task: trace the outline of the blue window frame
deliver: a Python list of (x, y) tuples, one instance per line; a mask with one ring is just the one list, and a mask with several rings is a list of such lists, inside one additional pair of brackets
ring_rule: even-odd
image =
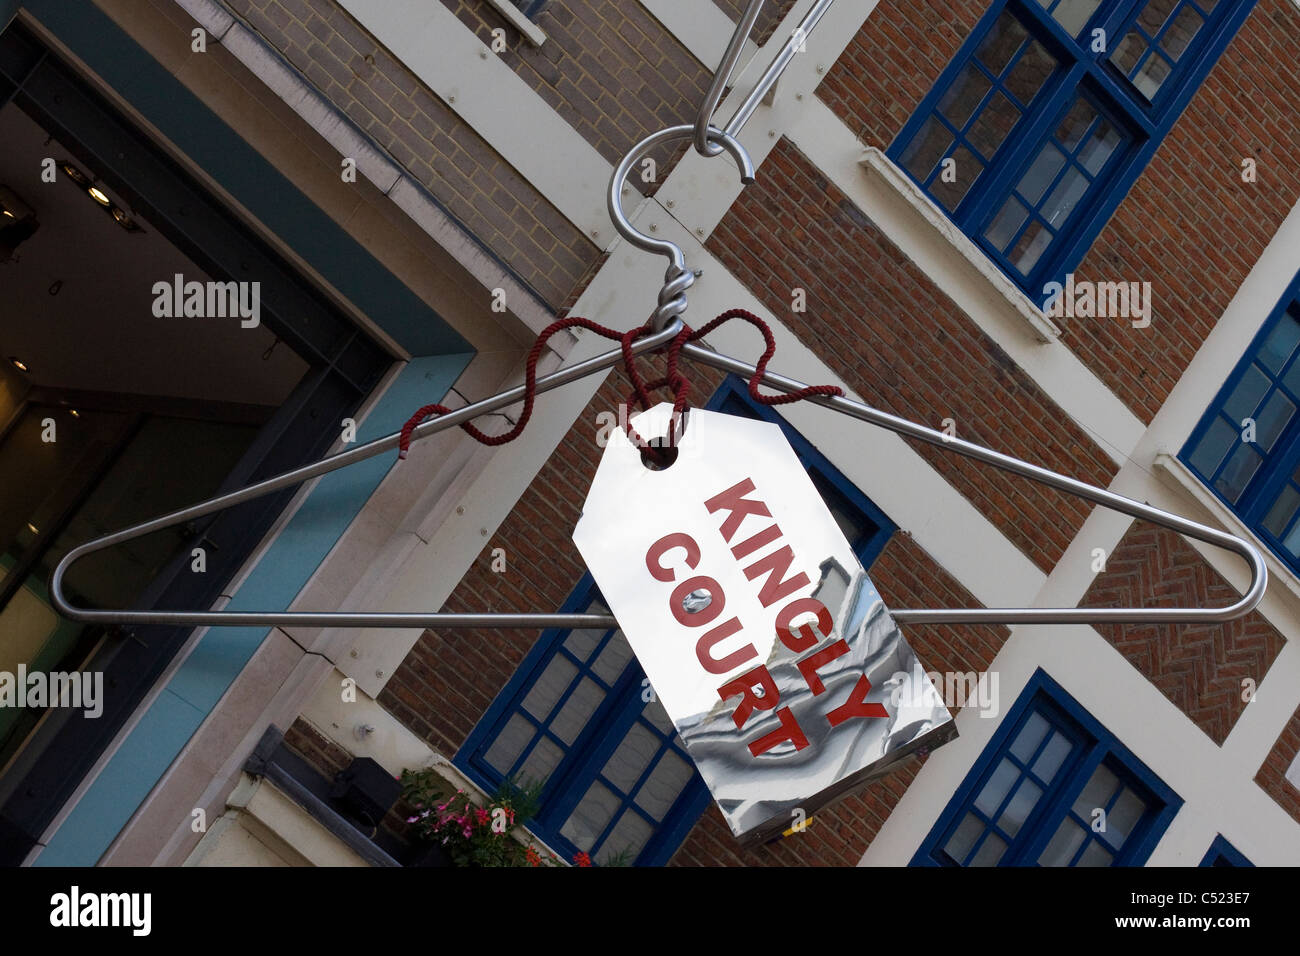
[[(709, 804), (710, 796), (660, 703), (650, 694), (647, 680), (620, 630), (550, 630), (543, 634), (456, 755), (455, 763), (477, 784), (491, 791), (507, 777), (544, 781), (540, 811), (528, 826), (554, 849), (570, 858), (581, 850), (599, 864), (621, 855), (637, 865), (664, 865)], [(730, 379), (712, 396), (708, 409), (779, 423), (866, 568), (873, 562), (894, 530), (894, 524), (774, 411), (751, 402), (743, 384)], [(586, 574), (564, 605), (563, 611), (608, 613), (593, 580)]]
[(1122, 866), (1143, 864), (1183, 801), (1042, 670), (1037, 671), (913, 859), (913, 866)]
[(1205, 856), (1199, 865), (1201, 867), (1224, 867), (1253, 868), (1254, 864), (1231, 844), (1220, 834), (1216, 836)]
[(1210, 405), (1180, 453), (1181, 460), (1270, 547), (1283, 562), (1300, 574), (1300, 421), (1295, 413), (1300, 399), (1300, 274), (1292, 283)]
[(1250, 10), (1255, 0), (997, 0), (893, 142), (888, 153), (1022, 289), (1042, 303), (1047, 283), (1060, 280), (1077, 265)]

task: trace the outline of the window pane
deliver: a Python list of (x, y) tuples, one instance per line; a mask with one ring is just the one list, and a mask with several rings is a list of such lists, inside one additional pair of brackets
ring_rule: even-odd
[(1286, 530), (1300, 505), (1300, 495), (1293, 486), (1287, 484), (1268, 513), (1263, 523), (1266, 530), (1275, 537), (1281, 537)]
[(1096, 176), (1102, 169), (1121, 141), (1120, 132), (1103, 118), (1079, 154), (1079, 161), (1091, 175)]
[(577, 674), (577, 667), (562, 655), (555, 655), (544, 670), (522, 702), (522, 708), (539, 720), (544, 721)]
[[(674, 725), (656, 696), (655, 698), (647, 703), (642, 712), (642, 716), (663, 733), (670, 736), (676, 733)], [(645, 692), (646, 685), (642, 684), (641, 694)]]
[[(564, 647), (580, 660), (585, 662), (607, 631), (601, 629), (575, 629), (565, 638)], [(606, 611), (592, 610), (588, 613), (609, 613)]]
[(620, 629), (614, 633), (592, 667), (593, 673), (608, 685), (613, 685), (622, 674), (628, 662), (632, 659), (633, 653), (623, 633)]
[(650, 776), (642, 786), (635, 799), (637, 805), (657, 820), (661, 820), (690, 782), (694, 772), (692, 766), (672, 750), (667, 750), (661, 757)]
[(1008, 760), (1004, 758), (988, 781), (984, 785), (974, 803), (975, 807), (991, 819), (995, 819), (999, 807), (1019, 775), (1018, 769)]
[(975, 842), (986, 827), (974, 814), (967, 813), (960, 825), (946, 843), (944, 849), (959, 865), (963, 865)]
[(1029, 105), (1036, 96), (1055, 69), (1057, 61), (1039, 42), (1033, 40), (1003, 82), (1005, 86), (1022, 105)]
[(1000, 76), (1014, 55), (1020, 48), (1027, 36), (1027, 31), (1011, 13), (1004, 11), (976, 52), (977, 58), (987, 66), (995, 76)]
[(1042, 794), (1042, 789), (1028, 779), (1024, 779), (1017, 788), (998, 821), (998, 826), (1012, 838), (1018, 834), (1021, 827), (1036, 805)]
[(1057, 131), (1056, 138), (1066, 149), (1073, 151), (1082, 140), (1097, 117), (1096, 109), (1085, 99), (1079, 98), (1073, 104)]
[(1262, 371), (1252, 364), (1244, 374), (1241, 380), (1234, 388), (1225, 401), (1223, 406), (1225, 414), (1235, 424), (1239, 424), (1245, 417), (1252, 416), (1271, 384), (1270, 379)]
[(534, 725), (521, 715), (513, 714), (503, 730), (496, 738), (484, 756), (486, 762), (503, 775), (507, 775), (525, 746), (531, 741), (536, 731)]
[(1012, 264), (1023, 274), (1028, 275), (1053, 238), (1053, 234), (1035, 219), (1022, 235), (1009, 255)]
[(1039, 713), (1033, 713), (1017, 735), (1010, 748), (1011, 753), (1023, 763), (1028, 764), (1049, 729), (1049, 724)]
[(986, 158), (991, 158), (1010, 132), (1020, 116), (1020, 110), (999, 90), (992, 95), (968, 130), (966, 135), (969, 142)]
[(950, 131), (935, 117), (931, 116), (914, 136), (900, 157), (900, 164), (917, 180), (924, 183), (941, 159), (952, 145), (953, 137)]
[(1184, 6), (1180, 11), (1161, 39), (1160, 46), (1175, 63), (1189, 46), (1204, 22), (1198, 13), (1189, 6)]
[[(983, 163), (970, 151), (963, 146), (956, 149), (952, 154), (954, 178), (952, 182), (945, 182), (942, 174), (933, 181), (930, 187), (931, 195), (943, 206), (950, 211), (954, 210), (984, 170)], [(853, 529), (855, 536), (860, 534), (861, 528)], [(839, 515), (832, 506), (832, 512), (838, 519)], [(855, 538), (849, 537), (851, 544)]]
[(1266, 338), (1257, 355), (1257, 361), (1276, 376), (1300, 342), (1300, 324), (1289, 313), (1285, 313)]
[(1141, 10), (1137, 22), (1149, 36), (1155, 36), (1163, 25), (1177, 4), (1177, 0), (1151, 0)]
[(1017, 185), (1017, 189), (1021, 196), (1032, 205), (1036, 205), (1053, 182), (1065, 163), (1065, 156), (1052, 144), (1048, 143), (1043, 148)]
[(1300, 523), (1297, 523), (1292, 529), (1283, 542), (1285, 549), (1290, 553), (1292, 557), (1300, 557)]
[(1157, 53), (1150, 54), (1132, 79), (1133, 84), (1141, 94), (1149, 100), (1154, 100), (1162, 84), (1171, 72), (1171, 68), (1166, 60)]
[(619, 807), (620, 803), (617, 797), (607, 788), (599, 782), (593, 783), (562, 827), (560, 832), (583, 852), (590, 850)]
[(1090, 19), (1100, 4), (1100, 0), (1061, 0), (1051, 14), (1062, 27), (1072, 35), (1077, 36)]
[(1090, 183), (1088, 179), (1078, 168), (1071, 166), (1051, 193), (1041, 209), (1040, 214), (1049, 226), (1058, 227), (1067, 219), (1079, 201), (1086, 192)]
[(606, 863), (612, 858), (619, 856), (629, 862), (634, 861), (654, 833), (651, 827), (635, 810), (628, 809), (624, 811), (617, 824), (600, 848), (595, 862), (599, 864)]
[(661, 739), (639, 722), (632, 726), (628, 733), (604, 765), (601, 773), (614, 786), (626, 794), (630, 794), (634, 786), (660, 747)]
[(1096, 769), (1073, 804), (1073, 810), (1078, 816), (1087, 821), (1092, 821), (1092, 811), (1097, 808), (1104, 808), (1108, 803), (1120, 784), (1117, 777), (1105, 764), (1101, 764)]
[(1257, 417), (1256, 441), (1259, 446), (1266, 452), (1271, 450), (1277, 438), (1289, 423), (1295, 411), (1295, 405), (1279, 391), (1274, 391)]
[(524, 762), (518, 774), (520, 783), (545, 783), (564, 755), (564, 751), (549, 738), (542, 736)]
[(1071, 818), (1067, 817), (1060, 825), (1038, 860), (1039, 864), (1045, 866), (1068, 866), (1082, 843), (1087, 837), (1086, 832)]
[(1110, 56), (1110, 60), (1121, 72), (1126, 77), (1130, 76), (1147, 48), (1146, 41), (1135, 31), (1131, 31), (1123, 39)]
[(968, 865), (973, 867), (980, 866), (996, 866), (1002, 857), (1006, 849), (1006, 843), (994, 833), (990, 832), (971, 861)]
[(1112, 865), (1113, 859), (1112, 854), (1096, 841), (1091, 841), (1076, 865), (1080, 867), (1107, 867)]
[(985, 236), (994, 247), (1000, 251), (1004, 250), (1018, 231), (1025, 220), (1027, 213), (1026, 207), (1014, 198), (1009, 198), (1003, 206), (986, 231)]
[(1249, 445), (1241, 444), (1231, 456), (1216, 482), (1215, 486), (1230, 504), (1236, 502), (1254, 475), (1260, 463), (1260, 456)]
[(605, 697), (605, 693), (594, 681), (584, 677), (569, 697), (551, 722), (550, 730), (566, 744), (571, 745), (585, 726), (590, 716)]
[(1189, 458), (1190, 465), (1204, 477), (1208, 478), (1213, 476), (1229, 450), (1239, 438), (1239, 431), (1231, 426), (1220, 417), (1216, 417)]
[(981, 69), (973, 63), (969, 63), (962, 71), (945, 93), (938, 104), (939, 111), (958, 129), (964, 129), (966, 124), (991, 87), (992, 83)]
[(1110, 844), (1117, 849), (1121, 847), (1146, 810), (1148, 804), (1130, 788), (1125, 788), (1107, 815), (1106, 836)]
[(1073, 743), (1063, 734), (1056, 732), (1032, 766), (1033, 773), (1046, 783), (1050, 783), (1056, 775), (1065, 759), (1073, 749)]

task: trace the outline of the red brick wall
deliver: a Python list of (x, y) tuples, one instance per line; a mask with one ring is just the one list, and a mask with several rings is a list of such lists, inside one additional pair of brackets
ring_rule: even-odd
[(454, 216), (496, 254), (553, 309), (558, 307), (600, 251), (490, 146), (332, 0), (227, 0), (227, 5), (253, 27), (336, 106), (383, 147)]
[[(1076, 272), (1077, 278), (1097, 281), (1137, 279), (1153, 281), (1152, 325), (1135, 330), (1124, 320), (1066, 320), (1064, 341), (1145, 423), (1151, 420), (1300, 196), (1300, 43), (1300, 12), (1290, 0), (1261, 0)], [(1241, 160), (1247, 156), (1257, 160), (1258, 182), (1241, 182)]]
[[(616, 164), (634, 143), (659, 129), (692, 121), (712, 76), (639, 2), (613, 3), (602, 0), (550, 0), (534, 20), (548, 37), (542, 47), (534, 47), (508, 26), (508, 49), (498, 54), (541, 98), (590, 142), (610, 164)], [(506, 26), (505, 20), (486, 0), (442, 0), (486, 45), (492, 42), (491, 30)], [(648, 195), (658, 190), (675, 161), (689, 146), (686, 142), (662, 147), (648, 154), (657, 164), (654, 182), (643, 182), (638, 165), (633, 175), (637, 188)]]
[[(1256, 611), (1247, 617), (1223, 624), (1189, 625), (1128, 624), (1096, 627), (1118, 651), (1217, 744), (1221, 745), (1247, 705), (1243, 697), (1243, 679), (1250, 678), (1259, 686), (1282, 647), (1285, 639)], [(1079, 605), (1083, 607), (1225, 606), (1240, 596), (1186, 541), (1173, 532), (1138, 522), (1127, 532)]]
[[(868, 402), (882, 409), (939, 428), (944, 418), (956, 419), (957, 435), (1105, 487), (1117, 470), (1113, 462), (1037, 385), (785, 138), (768, 157), (757, 183), (744, 191), (707, 242), (709, 250)], [(1090, 511), (1087, 504), (922, 443), (915, 443), (919, 453), (1045, 572), (1054, 566)], [(806, 289), (806, 312), (791, 312), (793, 288)]]
[[(535, 479), (444, 606), (444, 611), (495, 611), (560, 607), (586, 570), (570, 539), (602, 450), (596, 444), (596, 414), (615, 407), (628, 394), (625, 380), (618, 374), (605, 383)], [(425, 632), (388, 682), (378, 699), (397, 719), (444, 755), (454, 755), (538, 638), (534, 630), (449, 630)], [(916, 771), (912, 761), (858, 797), (820, 814), (812, 828), (790, 840), (742, 854), (715, 807), (703, 817), (682, 848), (679, 862), (765, 864), (856, 863)], [(889, 606), (978, 606), (972, 597), (905, 534), (898, 534), (889, 542), (870, 573)], [(927, 670), (983, 671), (1008, 634), (1002, 627), (967, 628), (930, 626), (907, 628), (907, 635)], [(692, 367), (693, 396), (700, 405), (721, 380), (711, 369)], [(507, 573), (495, 573), (490, 570), (492, 548), (506, 548)]]
[[(1151, 420), (1300, 195), (1300, 112), (1300, 12), (1290, 0), (1261, 0), (1074, 273), (1081, 281), (1152, 281), (1152, 326), (1135, 330), (1127, 319), (1064, 319), (1062, 340), (1144, 423)], [(886, 149), (988, 7), (987, 2), (920, 0), (909, 3), (880, 3), (820, 86), (817, 93), (866, 144)], [(1258, 182), (1241, 182), (1241, 161), (1248, 156), (1258, 161)]]
[(1300, 750), (1300, 709), (1297, 709), (1255, 777), (1255, 781), (1293, 818), (1300, 822), (1300, 791), (1284, 777), (1286, 772)]

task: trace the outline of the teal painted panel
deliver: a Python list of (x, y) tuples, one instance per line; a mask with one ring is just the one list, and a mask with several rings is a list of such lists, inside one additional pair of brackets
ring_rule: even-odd
[[(200, 724), (206, 714), (165, 689), (146, 712), (129, 737), (97, 779), (90, 793), (74, 809), (52, 840), (34, 861), (34, 865), (43, 867), (92, 865), (129, 819), (142, 799)], [(77, 839), (61, 839), (64, 833), (77, 834)]]
[[(211, 628), (166, 686), (166, 690), (149, 712), (161, 707), (177, 721), (165, 724), (142, 720), (124, 742), (37, 859), (40, 865), (93, 866), (270, 632), (267, 628)], [(227, 609), (232, 610), (283, 610), (292, 601), (396, 461), (395, 452), (326, 475), (269, 548)], [(408, 363), (358, 430), (358, 441), (364, 442), (398, 430), (417, 408), (444, 396), (472, 358), (471, 354), (418, 358)], [(191, 721), (178, 716), (192, 712), (198, 716)]]
[(469, 344), (446, 322), (294, 186), (293, 182), (268, 162), (88, 0), (29, 0), (23, 5), (147, 119), (236, 198), (413, 356), (468, 352)]

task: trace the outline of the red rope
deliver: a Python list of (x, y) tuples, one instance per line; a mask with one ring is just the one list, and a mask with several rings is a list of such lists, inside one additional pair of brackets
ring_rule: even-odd
[[(637, 338), (651, 330), (648, 324), (621, 333), (583, 318), (573, 317), (554, 322), (541, 332), (529, 353), (525, 370), (525, 393), (520, 418), (508, 432), (494, 436), (487, 435), (467, 421), (459, 426), (483, 445), (500, 446), (520, 436), (531, 417), (536, 399), (536, 367), (547, 341), (557, 332), (575, 326), (586, 328), (603, 337), (620, 343), (624, 359), (624, 369), (633, 388), (626, 404), (639, 403), (642, 410), (647, 410), (655, 403), (651, 393), (662, 388), (670, 388), (674, 397), (674, 423), (686, 411), (690, 382), (677, 369), (681, 351), (685, 344), (700, 339), (731, 319), (739, 318), (754, 326), (764, 336), (765, 348), (748, 383), (749, 394), (758, 403), (769, 406), (791, 403), (814, 396), (836, 396), (844, 394), (838, 386), (828, 385), (809, 386), (794, 392), (769, 396), (759, 393), (759, 384), (776, 349), (774, 337), (768, 325), (756, 315), (743, 309), (730, 309), (697, 330), (684, 325), (681, 332), (670, 342), (666, 354), (666, 374), (647, 383), (639, 371), (632, 347)], [(432, 414), (448, 414), (453, 410), (437, 403), (423, 406), (415, 412), (402, 428), (399, 443), (399, 458), (406, 459), (413, 430)], [(643, 439), (629, 423), (627, 436), (640, 448), (666, 462), (664, 449)], [(669, 447), (677, 437), (670, 433)]]

